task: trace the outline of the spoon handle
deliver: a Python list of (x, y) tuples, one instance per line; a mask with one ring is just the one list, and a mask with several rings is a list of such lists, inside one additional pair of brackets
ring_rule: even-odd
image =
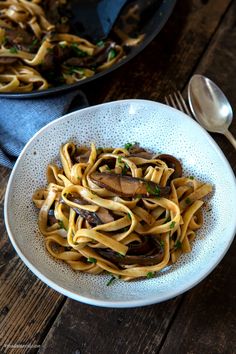
[(224, 133), (224, 134), (233, 146), (236, 150), (236, 140), (232, 134), (229, 130), (226, 130)]

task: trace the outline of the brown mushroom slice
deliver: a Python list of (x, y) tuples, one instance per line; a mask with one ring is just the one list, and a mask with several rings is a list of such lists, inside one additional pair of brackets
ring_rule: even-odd
[(129, 197), (133, 197), (137, 195), (146, 196), (164, 196), (168, 194), (171, 188), (167, 187), (162, 187), (155, 183), (151, 181), (147, 181), (143, 179), (118, 174), (102, 172), (95, 172), (90, 175), (91, 180), (96, 184), (102, 188), (105, 188), (119, 196)]
[(128, 156), (128, 158), (133, 157), (137, 157), (142, 158), (147, 160), (151, 160), (153, 158), (153, 154), (147, 151), (143, 151), (139, 152), (133, 153)]
[(172, 178), (178, 178), (182, 176), (182, 166), (179, 160), (172, 155), (166, 154), (161, 154), (157, 156), (157, 158), (165, 162), (169, 168), (173, 168), (175, 171), (172, 176)]
[[(106, 208), (100, 207), (99, 208), (96, 212), (92, 212), (82, 209), (74, 207), (73, 206), (73, 210), (75, 210), (77, 214), (78, 214), (88, 221), (90, 225), (95, 226), (102, 224), (103, 224), (114, 221), (114, 218)], [(88, 203), (78, 195), (76, 194), (68, 194), (67, 199), (77, 204), (84, 205)]]
[(0, 57), (0, 64), (3, 65), (9, 65), (14, 63), (17, 62), (18, 58), (10, 57)]
[[(114, 262), (114, 263), (122, 266), (123, 265), (129, 265), (136, 264), (141, 266), (145, 266), (154, 265), (159, 263), (163, 260), (164, 256), (164, 250), (159, 241), (154, 239), (150, 238), (148, 242), (149, 245), (148, 252), (143, 254), (130, 255), (129, 253), (130, 249), (130, 245), (129, 244), (129, 249), (126, 255), (124, 256), (121, 255), (109, 249), (97, 249), (97, 252), (102, 256), (108, 260)], [(143, 247), (142, 243), (140, 247)], [(147, 245), (144, 246), (147, 248)]]

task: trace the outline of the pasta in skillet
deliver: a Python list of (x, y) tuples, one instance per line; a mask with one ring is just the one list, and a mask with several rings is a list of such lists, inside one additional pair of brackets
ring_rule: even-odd
[(97, 148), (92, 143), (90, 148), (84, 147), (78, 147), (70, 141), (61, 147), (60, 152), (62, 168), (50, 163), (47, 169), (48, 185), (44, 188), (36, 191), (33, 196), (33, 202), (39, 210), (39, 228), (45, 239), (46, 248), (52, 257), (66, 262), (73, 270), (97, 274), (105, 271), (124, 280), (129, 280), (142, 277), (150, 277), (170, 264), (175, 263), (182, 253), (191, 252), (191, 244), (196, 232), (203, 224), (202, 212), (203, 200), (212, 190), (212, 185), (201, 182), (192, 177), (182, 177), (182, 167), (180, 161), (171, 155), (163, 154), (155, 155), (141, 148), (136, 144), (126, 144), (125, 148)]
[(101, 41), (94, 44), (85, 39), (71, 33), (68, 18), (61, 15), (65, 6), (67, 6), (67, 2), (63, 0), (54, 2), (50, 0), (6, 0), (0, 2), (0, 92), (29, 92), (33, 90), (44, 90), (51, 86), (55, 86), (64, 84), (72, 84), (92, 76), (96, 73), (106, 69), (118, 62), (125, 54), (122, 46), (111, 40)]

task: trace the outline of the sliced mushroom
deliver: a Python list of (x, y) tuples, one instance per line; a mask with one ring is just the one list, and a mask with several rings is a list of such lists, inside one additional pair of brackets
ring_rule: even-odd
[[(75, 210), (77, 214), (78, 214), (88, 221), (91, 226), (96, 226), (100, 224), (103, 224), (114, 221), (114, 218), (108, 210), (102, 207), (98, 207), (100, 208), (95, 212), (92, 212), (82, 209), (74, 207), (73, 210)], [(83, 199), (78, 195), (73, 194), (69, 194), (67, 198), (71, 201), (77, 204), (84, 205), (86, 205), (88, 202)]]
[(118, 174), (102, 172), (95, 172), (90, 175), (91, 180), (96, 184), (101, 187), (113, 192), (114, 193), (119, 196), (132, 197), (137, 195), (146, 196), (156, 196), (160, 197), (168, 194), (171, 188), (167, 187), (162, 187), (155, 183), (151, 181), (147, 181), (143, 179), (139, 178), (135, 178), (130, 176), (125, 176)]
[(168, 154), (161, 154), (157, 156), (157, 158), (165, 162), (169, 168), (173, 168), (175, 171), (172, 176), (172, 180), (174, 178), (178, 178), (182, 176), (182, 166), (179, 160), (173, 156)]
[(18, 59), (19, 58), (9, 57), (0, 57), (0, 64), (3, 65), (9, 65), (15, 63)]
[(131, 254), (129, 253), (134, 252), (132, 244), (129, 247), (127, 254), (124, 256), (122, 256), (109, 249), (98, 249), (97, 251), (100, 255), (109, 260), (119, 265), (128, 265), (135, 264), (139, 265), (146, 266), (152, 265), (160, 263), (163, 259), (164, 255), (164, 250), (159, 241), (153, 237), (149, 236), (148, 241), (146, 238), (142, 244), (137, 245), (137, 252), (143, 251), (143, 254)]
[(153, 158), (153, 154), (147, 151), (141, 151), (139, 152), (133, 153), (128, 156), (128, 158), (133, 157), (137, 157), (145, 159), (150, 160)]

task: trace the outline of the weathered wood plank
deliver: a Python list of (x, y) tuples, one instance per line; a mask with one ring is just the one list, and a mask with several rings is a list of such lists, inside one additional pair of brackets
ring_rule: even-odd
[(184, 88), (190, 73), (197, 64), (209, 41), (216, 29), (222, 16), (231, 2), (228, 0), (223, 1), (219, 0), (182, 0), (177, 2), (176, 6), (172, 14), (165, 27), (155, 39), (147, 46), (143, 52), (113, 73), (98, 80), (85, 87), (84, 89), (88, 96), (90, 103), (95, 104), (104, 101), (109, 101), (127, 98), (140, 98), (163, 101), (163, 97), (170, 92), (173, 87), (180, 89)]
[[(236, 325), (235, 321), (236, 311), (236, 261), (235, 257), (236, 249), (236, 244), (235, 240), (229, 251), (223, 260), (211, 275), (194, 289), (188, 293), (181, 305), (178, 315), (173, 324), (162, 349), (160, 354), (168, 354), (173, 352), (177, 354), (188, 353), (194, 354), (201, 353), (211, 353), (228, 354), (235, 353), (236, 349)], [(233, 2), (222, 23), (209, 46), (207, 51), (199, 65), (196, 69), (196, 73), (200, 73), (209, 77), (221, 87), (229, 98), (235, 112), (236, 108), (236, 82), (234, 78), (236, 70), (236, 63), (234, 59), (236, 56), (236, 33), (235, 29), (236, 13), (236, 3)], [(213, 133), (214, 140), (216, 140), (224, 152), (236, 175), (236, 163), (235, 152), (225, 137)], [(234, 119), (230, 130), (236, 137), (236, 122)]]
[(8, 264), (1, 268), (0, 282), (1, 286), (0, 291), (0, 349), (5, 353), (26, 353), (31, 352), (39, 347), (44, 333), (51, 325), (58, 308), (64, 303), (63, 296), (50, 289), (33, 275), (26, 267), (16, 255)]
[(0, 173), (1, 177), (0, 182), (0, 243), (0, 353), (10, 353), (19, 354), (31, 352), (35, 352), (40, 344), (45, 333), (52, 323), (57, 312), (64, 302), (64, 297), (46, 286), (34, 276), (22, 262), (16, 254), (9, 240), (5, 229), (3, 215), (3, 206), (5, 190), (10, 171), (6, 168), (0, 167)]
[[(203, 2), (197, 1), (179, 2), (172, 17), (164, 30), (144, 52), (126, 66), (109, 76), (87, 86), (86, 92), (91, 103), (110, 100), (135, 97), (140, 98), (158, 99), (171, 90), (173, 80), (179, 89), (184, 87), (200, 56), (203, 52), (216, 28), (229, 2), (213, 1)], [(77, 303), (68, 299), (60, 314), (45, 340), (39, 352), (42, 354), (47, 353), (104, 353), (157, 353), (161, 346), (176, 314), (183, 297), (178, 297), (177, 299), (161, 304), (144, 308), (120, 310), (116, 309), (100, 309)], [(158, 59), (153, 53), (160, 53)], [(186, 325), (184, 318), (182, 326)], [(169, 353), (176, 353), (173, 349)]]
[[(213, 37), (208, 49), (196, 69), (195, 73), (203, 74), (215, 82), (224, 92), (228, 98), (232, 106), (234, 112), (236, 115), (236, 82), (235, 78), (236, 68), (236, 63), (235, 59), (236, 55), (236, 32), (235, 28), (236, 18), (236, 2), (234, 1), (228, 11), (222, 23), (214, 37)], [(228, 159), (236, 174), (236, 163), (235, 152), (228, 140), (223, 135), (217, 134), (211, 134), (220, 146)], [(233, 119), (230, 130), (236, 138), (236, 119)]]
[[(173, 82), (181, 89), (184, 85), (215, 30), (230, 1), (212, 0), (207, 1), (193, 0), (184, 0), (178, 2), (175, 10), (167, 25), (158, 37), (139, 56), (117, 71), (89, 85), (84, 89), (91, 103), (127, 98), (145, 98), (157, 100), (166, 94), (171, 88)], [(99, 309), (77, 303), (71, 300), (67, 300), (66, 305), (43, 345), (41, 351), (45, 353), (90, 353), (100, 353), (109, 353), (117, 347), (121, 353), (132, 353), (137, 352), (156, 353), (166, 331), (172, 320), (181, 298), (158, 305), (146, 308), (126, 310)], [(0, 223), (1, 240), (0, 245), (0, 262), (5, 267), (0, 268), (1, 272), (0, 319), (1, 343), (3, 352), (24, 353), (32, 350), (27, 345), (39, 345), (43, 339), (55, 316), (63, 303), (63, 297), (46, 287), (29, 272), (15, 254), (6, 238), (4, 226)], [(26, 345), (26, 347), (16, 348), (2, 347), (7, 344), (13, 344)], [(68, 329), (64, 337), (60, 335), (63, 326)], [(0, 186), (3, 195), (6, 183), (5, 179)], [(0, 173), (7, 174), (7, 170), (0, 168)], [(3, 204), (1, 199), (0, 204), (2, 209)]]
[(159, 354), (166, 354), (173, 353), (178, 354), (187, 353), (196, 354), (200, 353), (229, 354), (235, 353), (236, 343), (236, 327), (235, 323), (236, 305), (236, 263), (235, 259), (236, 245), (236, 241), (230, 248), (229, 253), (211, 275), (199, 285), (187, 294), (179, 310), (178, 315), (173, 323), (163, 346)]
[(159, 305), (133, 309), (106, 309), (93, 307), (70, 300), (67, 301), (61, 313), (52, 329), (49, 333), (45, 342), (40, 349), (39, 354), (83, 353), (90, 354), (118, 354), (133, 353), (152, 354), (156, 353), (161, 342), (162, 338), (181, 299), (180, 297)]

